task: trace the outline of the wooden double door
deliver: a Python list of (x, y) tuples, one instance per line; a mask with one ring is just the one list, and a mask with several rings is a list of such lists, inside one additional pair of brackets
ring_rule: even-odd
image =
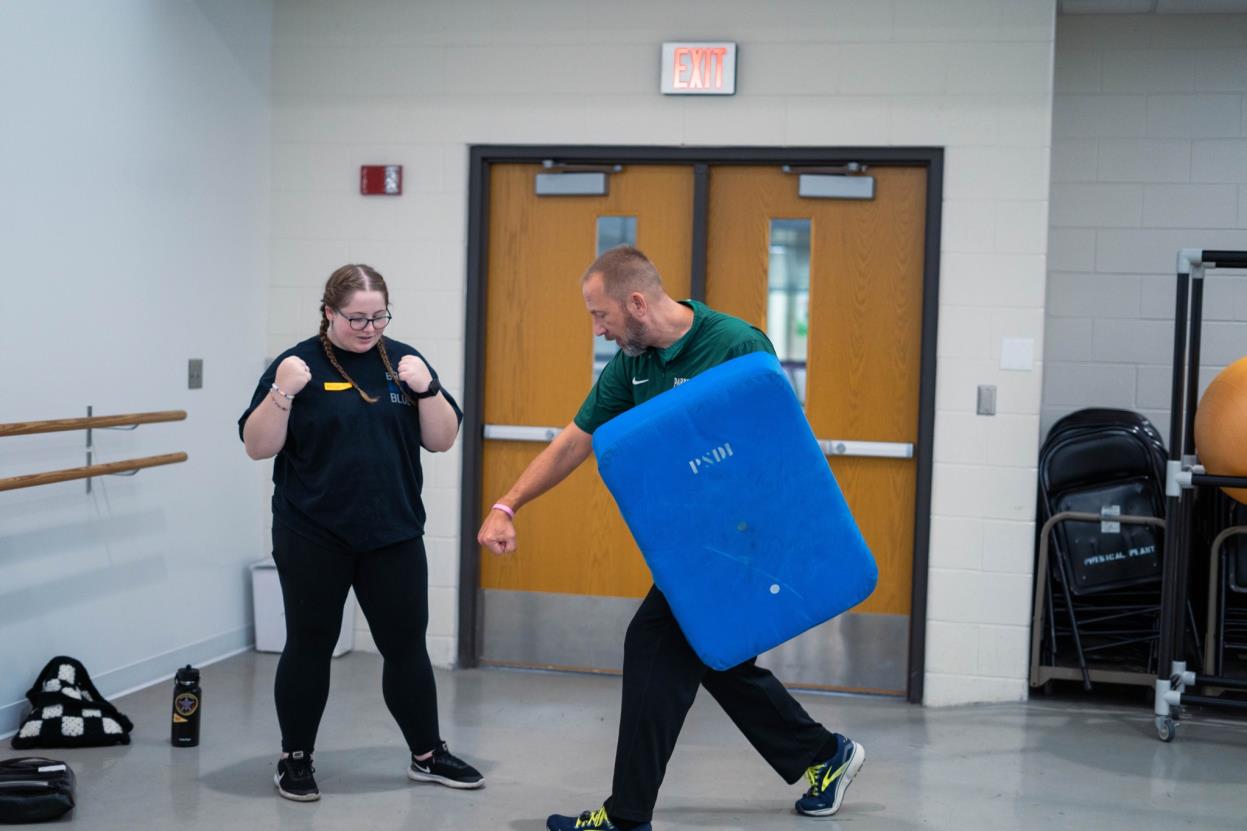
[[(851, 177), (831, 176), (833, 190), (848, 178), (858, 197), (863, 178), (872, 178), (872, 198), (802, 197), (802, 177), (777, 165), (711, 165), (701, 173), (706, 190), (704, 302), (768, 331), (879, 567), (879, 587), (863, 605), (759, 658), (789, 685), (906, 694), (913, 579), (923, 302), (923, 254), (927, 172), (923, 167), (878, 167)], [(480, 464), (482, 515), (578, 408), (614, 346), (595, 340), (580, 294), (579, 276), (600, 251), (622, 242), (634, 243), (655, 262), (671, 297), (691, 296), (696, 179), (693, 164), (626, 165), (600, 174), (605, 193), (538, 195), (537, 176), (560, 175), (538, 164), (494, 164), (489, 167), (486, 306), (483, 324), (484, 438)], [(480, 551), (479, 659), (484, 663), (607, 671), (619, 670), (626, 622), (653, 581), (591, 459), (560, 486), (523, 509), (517, 518), (518, 552), (504, 558)]]

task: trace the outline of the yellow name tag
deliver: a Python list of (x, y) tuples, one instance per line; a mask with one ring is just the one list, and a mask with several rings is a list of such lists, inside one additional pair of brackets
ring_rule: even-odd
[(324, 382), (324, 391), (341, 391), (350, 389), (353, 385), (348, 382)]

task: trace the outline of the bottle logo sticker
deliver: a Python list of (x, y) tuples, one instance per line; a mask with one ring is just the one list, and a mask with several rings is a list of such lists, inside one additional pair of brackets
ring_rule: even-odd
[(183, 693), (176, 696), (174, 700), (175, 717), (180, 716), (184, 718), (192, 715), (197, 711), (199, 704), (199, 700), (197, 696), (192, 693)]

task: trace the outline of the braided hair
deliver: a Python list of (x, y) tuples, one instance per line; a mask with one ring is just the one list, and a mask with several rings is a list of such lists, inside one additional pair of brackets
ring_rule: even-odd
[[(329, 321), (325, 313), (326, 309), (336, 310), (347, 303), (356, 291), (376, 291), (382, 293), (387, 309), (389, 305), (388, 289), (382, 276), (372, 267), (361, 264), (350, 264), (338, 268), (328, 278), (320, 306), (321, 316), (319, 338), (327, 358), (341, 377), (355, 388), (363, 400), (370, 404), (376, 403), (378, 398), (366, 392), (349, 375), (338, 360), (331, 342), (328, 337)], [(390, 361), (384, 342), (384, 337), (379, 335), (377, 341), (377, 351), (387, 372), (407, 402), (415, 406), (415, 402), (404, 387)]]

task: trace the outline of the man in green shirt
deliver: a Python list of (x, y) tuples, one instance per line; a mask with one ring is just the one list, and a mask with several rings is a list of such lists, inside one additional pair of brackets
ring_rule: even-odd
[[(751, 660), (725, 671), (714, 671), (701, 662), (683, 634), (662, 593), (652, 586), (629, 626), (625, 640), (622, 708), (611, 795), (600, 809), (575, 816), (552, 815), (547, 822), (548, 831), (583, 829), (649, 829), (657, 794), (682, 724), (700, 685), (705, 687), (771, 766), (791, 785), (804, 775), (811, 785), (795, 807), (799, 813), (812, 816), (834, 815), (865, 758), (864, 746), (815, 723), (772, 674)], [(602, 254), (582, 276), (582, 293), (596, 333), (618, 344), (620, 350), (604, 369), (573, 421), (533, 460), (509, 491), (493, 505), (478, 534), (478, 543), (501, 555), (516, 549), (515, 511), (569, 476), (592, 452), (592, 432), (606, 421), (720, 363), (756, 351), (775, 352), (765, 334), (745, 322), (694, 301), (675, 301), (665, 293), (656, 267), (637, 249), (621, 245)]]

